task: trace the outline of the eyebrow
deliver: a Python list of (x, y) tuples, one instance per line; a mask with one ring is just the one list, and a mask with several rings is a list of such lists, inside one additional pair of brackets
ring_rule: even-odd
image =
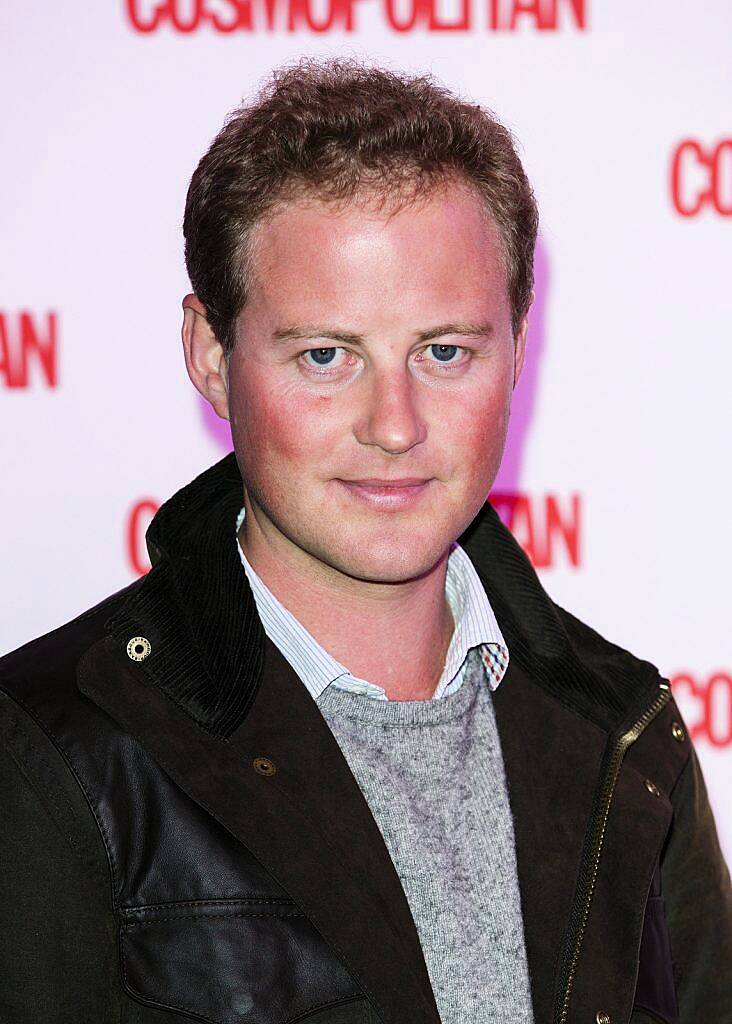
[[(279, 341), (317, 337), (358, 345), (365, 343), (365, 336), (356, 333), (319, 327), (315, 325), (306, 324), (289, 326), (275, 330), (272, 335), (273, 341)], [(461, 322), (441, 324), (435, 327), (417, 332), (418, 341), (426, 342), (447, 335), (478, 336), (490, 336), (493, 332), (493, 325), (488, 322), (482, 323)]]

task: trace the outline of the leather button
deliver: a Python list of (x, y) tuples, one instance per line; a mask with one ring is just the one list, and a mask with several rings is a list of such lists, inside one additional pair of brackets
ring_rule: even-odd
[(679, 742), (683, 742), (685, 739), (685, 733), (682, 727), (678, 722), (674, 721), (671, 727), (671, 731), (673, 738)]
[(139, 662), (144, 660), (151, 652), (151, 645), (147, 638), (140, 636), (135, 636), (129, 640), (126, 650), (128, 656), (131, 660)]
[(661, 794), (657, 786), (649, 779), (645, 779), (645, 786), (649, 793), (659, 798)]
[(596, 1024), (611, 1024), (611, 1019), (610, 1015), (603, 1011), (598, 1011), (596, 1015)]
[(271, 776), (277, 771), (275, 764), (269, 758), (263, 757), (258, 757), (254, 759), (253, 764), (254, 770), (258, 773), (265, 776)]

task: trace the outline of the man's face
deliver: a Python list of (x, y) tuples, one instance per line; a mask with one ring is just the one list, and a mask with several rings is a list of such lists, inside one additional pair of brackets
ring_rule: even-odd
[[(458, 187), (389, 217), (355, 204), (340, 212), (317, 201), (290, 204), (257, 228), (253, 281), (238, 323), (238, 339), (228, 367), (228, 400), (233, 442), (251, 508), (273, 550), (328, 573), (334, 569), (358, 580), (402, 582), (430, 570), (481, 509), (497, 472), (504, 446), (513, 386), (522, 365), (526, 323), (513, 341), (510, 307), (497, 230), (472, 194)], [(356, 484), (368, 479), (425, 481), (421, 485), (385, 490)]]

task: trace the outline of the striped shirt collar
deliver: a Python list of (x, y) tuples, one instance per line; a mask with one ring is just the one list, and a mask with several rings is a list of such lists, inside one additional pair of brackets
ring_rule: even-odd
[[(445, 591), (455, 626), (446, 656), (444, 668), (432, 699), (437, 699), (455, 692), (461, 684), (468, 652), (475, 647), (479, 648), (491, 691), (496, 689), (506, 671), (509, 656), (508, 649), (483, 586), (468, 555), (457, 543), (453, 542), (447, 563)], [(242, 507), (236, 521), (236, 543), (266, 635), (284, 654), (315, 700), (331, 685), (383, 700), (388, 699), (382, 687), (356, 677), (323, 648), (295, 616), (272, 594), (247, 560), (238, 541), (238, 532), (246, 515)]]

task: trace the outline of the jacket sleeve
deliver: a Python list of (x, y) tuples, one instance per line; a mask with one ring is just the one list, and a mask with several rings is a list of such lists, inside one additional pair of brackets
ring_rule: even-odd
[(707, 1021), (716, 1024), (732, 1024), (732, 891), (729, 872), (722, 854), (703, 776), (696, 752), (692, 746), (689, 759), (670, 796), (675, 815), (661, 864), (662, 890), (665, 901), (678, 999), (680, 1024), (700, 1024)]
[(74, 794), (75, 781), (62, 758), (36, 724), (6, 695), (0, 692), (0, 806), (2, 810), (0, 844), (0, 1020), (20, 1024), (119, 1021), (115, 943), (112, 914), (109, 909), (109, 883), (99, 857), (99, 845), (84, 816), (83, 793)]

